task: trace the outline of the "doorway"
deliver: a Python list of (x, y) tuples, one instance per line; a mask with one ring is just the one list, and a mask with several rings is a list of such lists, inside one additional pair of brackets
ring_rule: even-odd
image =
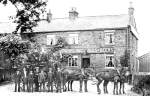
[(87, 58), (82, 58), (82, 61), (81, 68), (86, 68), (90, 67), (90, 58), (89, 57)]

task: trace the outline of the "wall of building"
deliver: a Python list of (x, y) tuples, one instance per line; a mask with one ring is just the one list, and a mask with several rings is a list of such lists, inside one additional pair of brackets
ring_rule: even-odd
[(137, 66), (138, 68), (137, 58), (137, 54), (138, 50), (137, 45), (138, 45), (138, 41), (134, 34), (133, 35), (132, 30), (130, 30), (129, 37), (129, 47), (128, 47), (130, 51), (130, 62), (129, 60), (131, 67), (130, 65), (131, 69), (132, 72), (137, 72), (138, 71)]
[(90, 57), (90, 64), (96, 67), (97, 68), (104, 68), (105, 66), (106, 55), (109, 54), (114, 54), (115, 59), (119, 62), (121, 56), (125, 54), (124, 53), (127, 47), (127, 29), (118, 29), (114, 30), (114, 45), (106, 45), (105, 42), (105, 31), (109, 31), (107, 30), (102, 30), (96, 31), (98, 30), (89, 31), (85, 31), (67, 32), (63, 32), (45, 33), (41, 33), (35, 34), (35, 38), (36, 38), (38, 42), (44, 46), (46, 45), (47, 39), (47, 35), (56, 35), (56, 38), (62, 37), (66, 39), (66, 41), (69, 41), (68, 36), (69, 38), (69, 34), (73, 33), (77, 33), (79, 37), (79, 43), (75, 45), (70, 45), (66, 50), (65, 48), (63, 52), (65, 52), (73, 54), (77, 54), (79, 57), (78, 62), (80, 67), (81, 65), (81, 58), (85, 51), (86, 49), (87, 51), (87, 52)]
[(140, 57), (139, 58), (139, 72), (150, 72), (150, 53), (144, 55)]

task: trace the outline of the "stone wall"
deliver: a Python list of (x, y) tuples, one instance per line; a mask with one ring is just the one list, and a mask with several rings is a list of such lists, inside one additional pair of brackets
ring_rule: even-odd
[[(47, 39), (47, 35), (53, 34), (51, 35), (56, 35), (56, 40), (58, 37), (62, 37), (65, 38), (66, 41), (69, 41), (68, 36), (69, 38), (69, 34), (74, 33), (80, 34), (79, 35), (79, 43), (75, 45), (71, 45), (68, 47), (66, 48), (69, 48), (70, 51), (65, 51), (68, 52), (72, 51), (73, 54), (77, 54), (79, 57), (78, 61), (79, 65), (80, 66), (81, 66), (81, 62), (82, 56), (85, 50), (89, 53), (90, 59), (90, 64), (92, 64), (92, 65), (100, 68), (104, 68), (105, 66), (105, 54), (114, 54), (115, 58), (119, 62), (120, 57), (122, 56), (127, 48), (127, 28), (125, 29), (116, 29), (114, 33), (114, 45), (105, 45), (105, 34), (104, 30), (95, 31), (97, 30), (89, 31), (85, 31), (67, 32), (61, 32), (43, 33), (39, 33), (35, 34), (35, 38), (37, 38), (37, 40), (40, 44), (45, 45), (46, 45)], [(98, 51), (97, 50), (94, 49), (98, 49), (100, 50), (103, 48), (108, 48), (108, 50), (105, 50), (103, 53), (103, 49), (102, 51)], [(137, 47), (134, 47), (137, 45), (134, 45), (136, 44), (132, 45), (132, 50), (136, 50)], [(111, 47), (113, 50), (111, 53), (109, 50)], [(132, 39), (134, 43), (136, 41), (133, 37)], [(64, 50), (68, 50), (69, 49), (64, 49)], [(92, 50), (96, 51), (90, 51)]]

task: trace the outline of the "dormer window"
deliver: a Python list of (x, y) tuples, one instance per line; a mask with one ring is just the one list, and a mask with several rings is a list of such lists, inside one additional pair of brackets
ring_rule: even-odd
[(55, 45), (56, 44), (56, 40), (55, 35), (47, 35), (47, 45)]
[(110, 31), (107, 32), (106, 30), (105, 35), (105, 44), (108, 45), (113, 45), (114, 43), (114, 32), (112, 31), (108, 32)]
[(69, 44), (78, 44), (78, 34), (69, 34)]

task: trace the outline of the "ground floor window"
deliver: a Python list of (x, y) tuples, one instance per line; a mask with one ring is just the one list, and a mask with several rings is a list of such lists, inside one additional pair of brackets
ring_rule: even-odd
[(114, 55), (112, 54), (107, 54), (105, 58), (106, 58), (106, 63), (105, 64), (107, 68), (113, 68), (114, 66)]
[(68, 58), (68, 66), (78, 66), (77, 60), (78, 62), (78, 56), (74, 55), (74, 56)]

